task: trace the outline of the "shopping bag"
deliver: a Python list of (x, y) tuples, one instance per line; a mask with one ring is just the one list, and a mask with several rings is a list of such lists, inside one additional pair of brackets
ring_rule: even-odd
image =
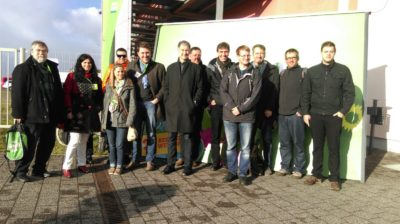
[(7, 131), (6, 136), (6, 153), (5, 155), (7, 159), (12, 161), (21, 160), (28, 146), (27, 143), (27, 136), (24, 130), (23, 124), (19, 123), (15, 124)]

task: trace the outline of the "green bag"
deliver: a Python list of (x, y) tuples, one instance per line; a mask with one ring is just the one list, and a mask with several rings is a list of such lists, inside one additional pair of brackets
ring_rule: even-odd
[(23, 158), (24, 152), (27, 148), (27, 136), (25, 132), (24, 133), (24, 128), (22, 124), (20, 122), (19, 124), (15, 124), (7, 131), (6, 136), (6, 158), (11, 161), (20, 160)]

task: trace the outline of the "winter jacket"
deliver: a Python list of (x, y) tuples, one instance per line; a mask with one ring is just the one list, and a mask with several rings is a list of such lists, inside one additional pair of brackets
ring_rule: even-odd
[(302, 84), (305, 73), (305, 69), (304, 69), (297, 65), (297, 66), (283, 70), (280, 74), (279, 103), (279, 114), (286, 116), (296, 114), (296, 112), (302, 113), (300, 104), (301, 100), (302, 88)]
[[(121, 105), (119, 105), (117, 110), (112, 113), (108, 110), (112, 99), (116, 93), (111, 86), (107, 84), (104, 98), (103, 103), (103, 109), (101, 115), (101, 129), (104, 130), (107, 128), (107, 124), (111, 125), (111, 127), (133, 127), (134, 123), (134, 119), (136, 115), (136, 103), (134, 86), (133, 82), (130, 78), (126, 78), (123, 86), (121, 90), (118, 95), (120, 96), (121, 102), (128, 113), (127, 117)], [(111, 123), (107, 122), (111, 121)]]
[(78, 76), (73, 73), (69, 73), (64, 84), (64, 103), (68, 112), (72, 112), (73, 118), (71, 119), (66, 119), (65, 128), (66, 131), (81, 133), (100, 132), (100, 124), (99, 113), (102, 109), (103, 92), (101, 87), (102, 83), (101, 79), (97, 75), (86, 74), (87, 78), (82, 75)]
[(339, 111), (344, 114), (348, 112), (353, 103), (355, 95), (355, 90), (351, 73), (347, 66), (334, 62), (332, 64), (328, 65), (321, 63), (308, 69), (303, 82), (301, 107), (304, 114), (309, 114), (332, 115)]
[(173, 132), (190, 133), (193, 131), (193, 127), (195, 120), (195, 111), (198, 107), (202, 96), (202, 86), (201, 67), (188, 61), (183, 63), (183, 69), (181, 72), (181, 63), (178, 61), (168, 66), (164, 84), (164, 100), (166, 112), (166, 131)]
[[(210, 86), (210, 90), (209, 94), (208, 101), (214, 100), (216, 101), (216, 105), (222, 106), (222, 103), (220, 95), (220, 84), (222, 79), (225, 74), (222, 74), (222, 71), (220, 67), (217, 63), (217, 58), (215, 58), (210, 61), (208, 66), (207, 67), (207, 75), (209, 80)], [(230, 68), (230, 67), (234, 66), (234, 62), (233, 64), (229, 58), (226, 67)], [(228, 68), (226, 73), (227, 73), (229, 69)]]
[[(260, 96), (261, 84), (261, 77), (259, 74), (257, 69), (254, 69), (252, 65), (250, 65), (245, 74), (240, 79), (239, 77), (240, 71), (238, 65), (231, 67), (231, 68), (227, 74), (223, 76), (220, 86), (220, 94), (223, 106), (223, 120), (234, 122), (246, 122), (255, 123), (255, 118), (256, 106)], [(233, 115), (231, 110), (237, 106), (241, 114), (237, 116)]]
[(12, 75), (13, 81), (11, 97), (12, 116), (17, 119), (21, 119), (25, 122), (30, 123), (52, 123), (54, 124), (63, 122), (65, 115), (63, 100), (63, 91), (57, 66), (57, 64), (49, 60), (45, 62), (48, 66), (53, 79), (54, 100), (50, 104), (44, 94), (43, 81), (41, 78), (42, 75), (38, 67), (38, 63), (31, 55), (25, 62), (16, 66)]
[[(154, 98), (158, 98), (159, 102), (156, 106), (156, 115), (157, 119), (161, 120), (165, 120), (165, 108), (163, 99), (164, 95), (163, 83), (165, 78), (166, 72), (165, 68), (163, 64), (152, 61), (150, 61), (146, 69), (146, 72), (150, 86), (151, 92)], [(135, 95), (137, 100), (140, 95), (140, 89), (138, 85), (142, 85), (142, 76), (139, 61), (136, 60), (129, 63), (127, 69), (127, 76), (132, 79), (135, 86)]]

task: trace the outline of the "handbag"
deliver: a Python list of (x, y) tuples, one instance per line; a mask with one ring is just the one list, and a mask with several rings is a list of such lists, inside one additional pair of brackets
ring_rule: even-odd
[(132, 141), (136, 140), (138, 135), (137, 130), (133, 127), (129, 127), (127, 135), (127, 141), (131, 142)]
[(7, 131), (6, 136), (6, 153), (5, 155), (7, 160), (15, 161), (17, 160), (21, 160), (23, 157), (24, 153), (27, 149), (27, 136), (24, 130), (23, 124), (19, 123), (16, 123), (18, 124), (15, 124)]

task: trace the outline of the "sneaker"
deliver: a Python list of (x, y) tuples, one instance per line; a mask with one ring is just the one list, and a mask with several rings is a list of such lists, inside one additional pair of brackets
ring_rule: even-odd
[(67, 178), (71, 178), (72, 176), (71, 170), (67, 169), (63, 169), (63, 176)]
[(181, 158), (177, 160), (175, 164), (177, 166), (182, 166), (184, 164), (184, 160)]
[(152, 162), (147, 162), (147, 165), (145, 169), (147, 171), (153, 171), (154, 170), (154, 166)]
[(132, 161), (127, 165), (126, 164), (125, 169), (130, 169), (134, 168), (136, 164), (134, 163), (136, 162)]
[(337, 181), (332, 181), (331, 180), (330, 185), (331, 190), (336, 191), (340, 191), (341, 190), (340, 183)]
[(317, 183), (321, 183), (321, 179), (318, 178), (314, 176), (311, 176), (307, 178), (304, 182), (304, 184), (309, 185), (313, 185)]
[(122, 169), (120, 168), (116, 168), (113, 174), (116, 175), (121, 175), (122, 171)]
[(228, 173), (223, 179), (223, 182), (231, 182), (238, 178), (238, 176), (229, 172)]
[(293, 177), (297, 179), (301, 179), (303, 176), (304, 175), (300, 172), (296, 171), (295, 170), (292, 174)]
[(78, 166), (78, 170), (82, 173), (89, 173), (89, 168), (88, 170), (87, 166)]
[(282, 170), (281, 168), (278, 172), (277, 170), (277, 175), (280, 176), (285, 176), (290, 173), (286, 170), (282, 168)]
[(244, 185), (245, 186), (250, 185), (250, 181), (249, 178), (245, 177), (247, 176), (241, 176), (243, 177), (239, 177), (239, 184)]
[(110, 167), (108, 170), (108, 174), (110, 175), (114, 174), (115, 171), (115, 167)]

